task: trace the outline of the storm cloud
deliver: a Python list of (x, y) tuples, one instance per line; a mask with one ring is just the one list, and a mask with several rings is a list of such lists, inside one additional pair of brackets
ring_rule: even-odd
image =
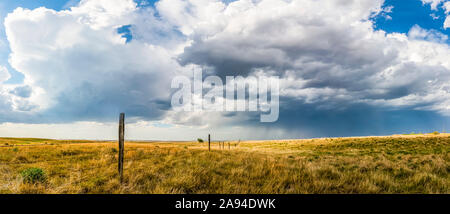
[[(437, 31), (415, 26), (407, 33), (387, 33), (374, 27), (373, 18), (391, 11), (382, 0), (339, 1), (319, 0), (241, 0), (224, 2), (217, 0), (160, 0), (152, 7), (141, 7), (131, 0), (84, 0), (70, 9), (59, 11), (43, 8), (31, 10), (18, 8), (5, 19), (5, 27), (11, 51), (10, 64), (16, 70), (24, 74), (25, 78), (23, 85), (1, 86), (2, 78), (6, 80), (6, 73), (0, 68), (0, 106), (5, 106), (0, 113), (0, 122), (42, 123), (88, 121), (114, 121), (118, 112), (125, 112), (135, 121), (161, 121), (165, 124), (208, 128), (246, 126), (260, 130), (277, 129), (284, 137), (301, 137), (387, 134), (436, 128), (448, 123), (450, 112), (450, 50), (447, 37)], [(255, 113), (173, 112), (169, 106), (171, 94), (170, 83), (174, 76), (189, 73), (193, 67), (205, 67), (218, 76), (280, 76), (280, 120), (271, 124), (260, 124)], [(433, 5), (441, 5), (442, 1), (422, 1)], [(118, 30), (126, 26), (126, 39), (123, 32)]]

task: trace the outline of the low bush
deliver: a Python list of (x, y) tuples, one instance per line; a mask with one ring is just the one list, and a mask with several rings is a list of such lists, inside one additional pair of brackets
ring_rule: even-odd
[(40, 168), (29, 168), (27, 169), (22, 171), (21, 174), (24, 183), (33, 183), (31, 184), (40, 183), (45, 183), (47, 180), (46, 174), (44, 170)]

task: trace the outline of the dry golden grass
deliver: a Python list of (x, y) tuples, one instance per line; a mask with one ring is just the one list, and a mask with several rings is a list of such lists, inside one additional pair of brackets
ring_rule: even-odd
[[(117, 174), (117, 142), (69, 141), (60, 141), (44, 139), (22, 139), (0, 138), (0, 193), (446, 193), (450, 193), (449, 160), (450, 134), (439, 135), (402, 135), (386, 137), (346, 138), (331, 138), (300, 140), (232, 142), (226, 144), (224, 149), (219, 149), (218, 143), (213, 143), (211, 153), (207, 149), (207, 143), (187, 142), (170, 143), (166, 142), (125, 142), (124, 184), (120, 184)], [(32, 184), (23, 182), (20, 172), (31, 167), (42, 168), (46, 173), (48, 182)]]

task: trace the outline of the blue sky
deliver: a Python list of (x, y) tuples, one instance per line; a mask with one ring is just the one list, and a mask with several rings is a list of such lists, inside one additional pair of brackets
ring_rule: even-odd
[[(279, 5), (270, 5), (271, 1), (265, 0), (249, 5), (244, 1), (225, 0), (223, 5), (207, 5), (208, 1), (183, 3), (190, 0), (162, 0), (158, 8), (153, 7), (156, 1), (137, 1), (137, 9), (127, 0), (98, 1), (86, 0), (90, 7), (83, 7), (78, 0), (2, 0), (0, 4), (1, 24), (8, 13), (12, 14), (10, 21), (0, 26), (0, 65), (8, 70), (11, 77), (2, 84), (0, 72), (0, 107), (7, 110), (0, 111), (0, 135), (16, 136), (25, 134), (12, 129), (21, 127), (28, 132), (43, 137), (74, 137), (61, 134), (76, 127), (88, 138), (110, 138), (109, 132), (98, 134), (101, 128), (113, 129), (117, 113), (125, 111), (130, 122), (142, 127), (142, 132), (132, 134), (136, 138), (172, 139), (174, 135), (196, 138), (190, 132), (206, 133), (217, 129), (224, 140), (231, 132), (241, 139), (323, 137), (327, 136), (378, 135), (401, 133), (441, 131), (450, 128), (449, 87), (450, 70), (448, 62), (450, 28), (445, 29), (444, 22), (449, 15), (443, 7), (445, 1), (440, 1), (436, 8), (419, 0), (387, 0), (380, 6), (377, 1), (363, 0), (341, 5), (335, 2), (300, 0), (314, 4), (286, 4), (281, 0), (272, 0)], [(181, 115), (171, 112), (169, 96), (172, 92), (168, 87), (175, 72), (182, 72), (190, 66), (208, 67), (220, 77), (231, 74), (249, 76), (256, 70), (265, 73), (277, 73), (286, 83), (285, 94), (281, 97), (280, 120), (270, 124), (257, 123), (253, 114)], [(52, 124), (61, 124), (60, 135), (48, 132), (38, 133), (38, 127)], [(57, 15), (36, 10), (41, 6), (56, 12), (76, 7), (82, 12)], [(156, 127), (159, 131), (150, 137), (145, 130), (146, 125)], [(77, 127), (79, 122), (88, 124), (96, 133)], [(34, 14), (27, 14), (23, 11), (13, 12), (18, 7), (30, 9)], [(5, 29), (9, 29), (14, 41), (7, 41)], [(379, 6), (384, 10), (377, 15), (370, 16)], [(223, 12), (226, 7), (235, 14), (229, 17)], [(367, 29), (366, 20), (372, 21), (374, 29)], [(15, 42), (15, 56), (11, 55), (11, 42)], [(291, 15), (271, 11), (277, 7)], [(376, 34), (375, 30), (384, 30), (386, 35)], [(121, 44), (115, 36), (125, 38)], [(403, 33), (403, 38), (392, 33)], [(24, 82), (25, 75), (32, 81)]]
[[(381, 29), (389, 33), (395, 32), (406, 33), (415, 25), (418, 25), (426, 29), (434, 29), (439, 31), (447, 35), (450, 35), (450, 29), (444, 29), (443, 24), (446, 17), (445, 11), (442, 7), (438, 7), (437, 10), (432, 10), (429, 4), (424, 5), (421, 1), (415, 0), (386, 0), (384, 4), (393, 6), (392, 13), (387, 14), (393, 19), (387, 19), (383, 16), (379, 16), (375, 19), (376, 29)], [(431, 14), (433, 14), (438, 18), (434, 20)]]

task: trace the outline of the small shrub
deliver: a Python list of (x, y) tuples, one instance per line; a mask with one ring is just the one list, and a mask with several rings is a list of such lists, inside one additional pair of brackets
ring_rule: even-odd
[(204, 142), (203, 139), (199, 138), (196, 140), (200, 143), (203, 143)]
[(435, 131), (431, 134), (436, 135), (438, 135), (441, 134), (437, 131)]
[(16, 147), (11, 150), (14, 152), (18, 152), (20, 150)]
[(110, 151), (112, 153), (117, 153), (119, 151), (115, 148), (111, 148)]
[(40, 183), (44, 183), (47, 181), (47, 177), (45, 172), (43, 169), (39, 168), (29, 168), (21, 172), (21, 174), (24, 183), (33, 183), (31, 184)]

